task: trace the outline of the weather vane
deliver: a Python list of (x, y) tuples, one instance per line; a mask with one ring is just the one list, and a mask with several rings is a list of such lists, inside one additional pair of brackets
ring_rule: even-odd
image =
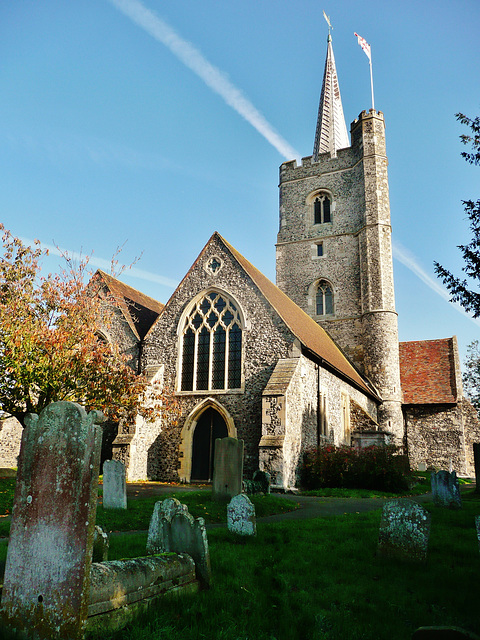
[(333, 30), (329, 16), (328, 17), (323, 9), (323, 15), (328, 25), (329, 29), (329, 36), (331, 35), (330, 32), (332, 28)]

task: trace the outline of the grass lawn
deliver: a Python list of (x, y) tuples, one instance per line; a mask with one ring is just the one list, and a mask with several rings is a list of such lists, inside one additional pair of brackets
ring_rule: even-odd
[[(455, 512), (426, 504), (432, 515), (432, 528), (427, 562), (423, 566), (375, 557), (381, 511), (271, 524), (258, 524), (258, 536), (252, 539), (237, 539), (224, 528), (208, 530), (213, 578), (212, 589), (192, 597), (166, 598), (162, 607), (116, 634), (102, 634), (103, 640), (197, 640), (201, 639), (238, 640), (378, 640), (407, 640), (417, 626), (452, 624), (480, 634), (480, 621), (477, 604), (480, 598), (480, 558), (473, 517), (480, 514), (480, 496), (472, 491), (462, 493), (463, 508)], [(110, 539), (110, 559), (145, 555), (145, 533), (113, 534)], [(191, 510), (203, 510), (205, 516), (220, 517), (209, 512), (208, 493), (190, 492)], [(131, 501), (144, 504), (144, 510), (150, 514), (157, 497)], [(0, 563), (6, 552), (6, 542), (0, 544)], [(183, 502), (187, 496), (176, 494)]]
[[(147, 617), (117, 633), (101, 636), (106, 640), (197, 640), (202, 638), (228, 640), (321, 640), (407, 640), (418, 626), (453, 624), (480, 634), (480, 621), (477, 604), (480, 594), (479, 568), (480, 560), (473, 516), (480, 514), (479, 495), (469, 492), (463, 495), (464, 505), (460, 511), (450, 511), (427, 504), (433, 518), (428, 559), (423, 566), (375, 557), (381, 511), (293, 522), (258, 525), (258, 536), (253, 539), (236, 539), (223, 528), (208, 532), (214, 584), (210, 590), (193, 597), (165, 599), (165, 605), (151, 617)], [(139, 555), (145, 547), (146, 536), (141, 534), (111, 536), (111, 559)]]

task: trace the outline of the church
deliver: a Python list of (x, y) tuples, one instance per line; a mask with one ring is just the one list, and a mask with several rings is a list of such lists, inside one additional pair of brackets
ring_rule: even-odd
[(455, 469), (459, 475), (474, 475), (472, 442), (480, 442), (480, 426), (475, 409), (464, 395), (456, 338), (399, 343), (395, 304), (384, 115), (379, 110), (362, 111), (347, 134), (330, 34), (312, 156), (283, 163), (280, 168), (279, 226), (276, 247), (276, 285), (270, 281), (219, 234), (214, 232), (165, 306), (103, 272), (97, 272), (109, 290), (122, 300), (113, 326), (100, 328), (104, 339), (117, 342), (134, 367), (176, 394), (180, 415), (174, 423), (168, 414), (154, 424), (137, 418), (135, 425), (121, 425), (107, 443), (113, 457), (126, 463), (128, 480), (147, 479), (201, 483), (212, 479), (215, 439), (229, 436), (244, 440), (244, 477), (251, 477), (256, 469), (268, 471), (275, 489), (295, 488), (304, 450), (327, 443), (360, 447), (394, 442), (408, 455), (412, 469)]

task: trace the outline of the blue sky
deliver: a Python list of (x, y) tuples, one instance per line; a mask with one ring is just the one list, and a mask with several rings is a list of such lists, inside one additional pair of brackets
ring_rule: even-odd
[[(352, 0), (320, 3), (316, 0), (177, 0), (170, 2), (127, 0), (5, 0), (0, 7), (0, 220), (17, 236), (77, 252), (93, 253), (92, 265), (106, 268), (117, 247), (124, 245), (121, 259), (126, 263), (143, 254), (134, 270), (121, 276), (126, 282), (165, 303), (212, 233), (217, 230), (270, 279), (275, 280), (275, 243), (278, 224), (278, 166), (294, 152), (307, 157), (312, 151), (328, 31), (322, 9), (332, 18), (334, 49), (347, 127), (362, 110), (371, 107), (368, 61), (353, 35), (355, 30), (372, 45), (375, 107), (385, 113), (395, 260), (396, 301), (401, 340), (430, 339), (458, 335), (462, 358), (467, 344), (478, 337), (480, 325), (449, 304), (433, 272), (434, 259), (456, 272), (463, 266), (456, 245), (469, 241), (469, 233), (461, 201), (480, 198), (480, 170), (462, 160), (459, 136), (465, 129), (453, 117), (458, 110), (472, 117), (480, 113), (479, 53), (480, 3), (476, 0), (393, 0), (368, 3)], [(59, 260), (52, 255), (45, 268), (55, 270)]]

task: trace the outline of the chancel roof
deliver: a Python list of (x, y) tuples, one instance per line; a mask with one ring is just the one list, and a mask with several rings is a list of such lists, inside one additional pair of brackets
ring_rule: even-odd
[(101, 270), (97, 270), (95, 276), (100, 277), (115, 298), (125, 318), (135, 334), (142, 340), (160, 314), (164, 307), (164, 305), (156, 300), (125, 284), (116, 278)]
[(457, 365), (458, 361), (458, 355), (455, 337), (444, 339), (404, 342), (399, 342), (401, 383), (404, 399), (404, 404), (433, 404), (456, 403), (461, 391), (460, 373)]
[(334, 153), (339, 149), (345, 148), (350, 146), (343, 110), (331, 38), (329, 34), (328, 39), (327, 54), (324, 72), (323, 82), (319, 106), (313, 154), (313, 158), (316, 162), (320, 154), (329, 152)]
[(272, 306), (304, 348), (320, 360), (323, 364), (378, 400), (378, 395), (367, 379), (362, 376), (322, 327), (318, 324), (283, 292), (245, 258), (219, 234), (215, 233), (211, 240), (216, 236), (220, 239), (255, 284), (266, 299)]

